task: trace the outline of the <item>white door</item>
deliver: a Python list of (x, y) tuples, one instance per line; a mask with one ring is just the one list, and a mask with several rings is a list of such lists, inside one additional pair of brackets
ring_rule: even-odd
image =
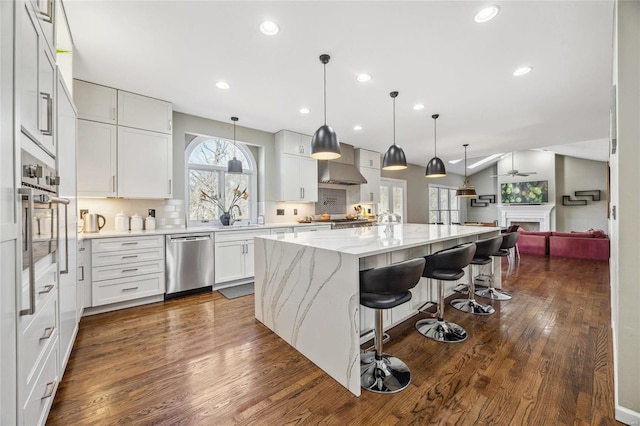
[(88, 120), (100, 122), (107, 124), (117, 124), (117, 90), (112, 88), (83, 81), (74, 79), (74, 99), (78, 112), (78, 118)]
[(118, 126), (118, 196), (133, 198), (170, 198), (172, 191), (172, 167), (171, 160), (172, 156), (171, 135)]
[(168, 102), (124, 91), (118, 90), (118, 125), (168, 134), (172, 134), (172, 104)]
[(381, 178), (380, 183), (380, 200), (378, 206), (378, 213), (383, 213), (387, 211), (401, 215), (403, 223), (407, 223), (407, 211), (406, 182), (405, 180), (386, 178)]
[(77, 188), (78, 196), (116, 197), (117, 193), (116, 179), (117, 155), (117, 139), (116, 126), (84, 120), (78, 120), (78, 161)]
[(244, 263), (245, 241), (233, 241), (229, 242), (215, 243), (215, 283), (218, 284), (239, 279), (244, 278)]

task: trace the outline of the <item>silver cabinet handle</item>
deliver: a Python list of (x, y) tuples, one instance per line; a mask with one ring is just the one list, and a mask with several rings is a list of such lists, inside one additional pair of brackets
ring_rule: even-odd
[(32, 230), (34, 205), (33, 200), (33, 190), (30, 188), (20, 188), (19, 192), (27, 202), (27, 208), (26, 217), (23, 219), (26, 221), (25, 226), (26, 234), (25, 238), (27, 243), (29, 276), (29, 308), (20, 311), (20, 316), (27, 315), (31, 315), (35, 313), (35, 271), (33, 253), (33, 228)]
[(172, 130), (172, 120), (169, 120), (168, 123), (168, 130)]
[(132, 242), (123, 242), (122, 245), (136, 245), (139, 243), (136, 241)]
[(370, 162), (370, 166), (373, 167), (373, 160), (371, 159), (368, 161)]
[(53, 108), (53, 100), (51, 95), (47, 93), (41, 92), (40, 95), (40, 102), (44, 102), (46, 105), (46, 122), (41, 124), (39, 129), (43, 135), (52, 135)]
[(172, 179), (169, 179), (169, 192), (168, 190), (169, 195), (172, 195)]
[(112, 120), (116, 120), (117, 116), (116, 118), (116, 107), (113, 107), (112, 110)]
[(47, 387), (45, 393), (45, 395), (40, 399), (43, 400), (49, 398), (53, 395), (53, 392), (55, 388), (57, 383), (56, 380), (46, 384)]
[(133, 272), (138, 270), (138, 268), (131, 268), (127, 269), (123, 269), (122, 271), (123, 273), (126, 272)]
[(305, 196), (305, 189), (303, 186), (302, 191), (302, 197), (304, 200)]
[(116, 177), (114, 174), (112, 177), (112, 192), (116, 192)]
[(79, 268), (81, 271), (81, 279), (80, 277), (79, 281), (84, 281), (85, 278), (84, 273), (84, 266), (80, 266)]
[(373, 192), (371, 192), (370, 195), (370, 201), (373, 201), (374, 199)]
[(53, 283), (48, 285), (44, 286), (44, 289), (38, 292), (38, 294), (46, 294), (50, 292), (54, 287)]
[[(68, 227), (69, 229), (68, 222), (68, 208), (69, 200), (66, 200), (66, 203), (64, 203), (64, 212), (65, 234), (65, 269), (60, 271), (60, 274), (69, 274), (69, 246)], [(59, 216), (58, 221), (59, 223)]]
[(124, 288), (122, 290), (123, 292), (127, 291), (131, 291), (136, 290), (140, 287), (137, 286), (136, 287)]
[(128, 255), (126, 256), (122, 256), (122, 259), (135, 258), (139, 257), (137, 256), (139, 255)]
[(54, 325), (50, 327), (47, 327), (43, 336), (39, 338), (40, 341), (45, 340), (50, 338), (53, 333), (53, 332), (55, 329)]

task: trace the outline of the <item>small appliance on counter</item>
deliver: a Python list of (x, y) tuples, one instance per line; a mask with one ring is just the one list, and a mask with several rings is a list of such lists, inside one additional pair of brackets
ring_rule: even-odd
[[(82, 232), (87, 233), (96, 233), (100, 231), (104, 227), (106, 223), (106, 218), (100, 214), (90, 213), (85, 213), (83, 217), (84, 221)], [(100, 224), (100, 220), (102, 220), (102, 224)]]
[(128, 231), (129, 229), (129, 217), (126, 213), (122, 212), (121, 212), (115, 215), (115, 227), (116, 231)]
[(156, 228), (156, 221), (154, 217), (152, 216), (148, 216), (145, 220), (145, 230), (149, 231), (150, 230), (155, 230)]
[(137, 214), (134, 214), (131, 218), (131, 231), (142, 231), (143, 229), (143, 218)]

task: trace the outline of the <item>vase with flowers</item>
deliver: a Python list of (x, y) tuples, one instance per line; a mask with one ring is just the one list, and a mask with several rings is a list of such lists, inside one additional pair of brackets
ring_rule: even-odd
[(210, 195), (203, 191), (201, 191), (201, 200), (214, 203), (220, 211), (222, 213), (219, 218), (220, 221), (223, 226), (228, 226), (232, 224), (234, 220), (232, 216), (234, 208), (237, 212), (238, 216), (242, 215), (241, 210), (237, 203), (242, 199), (246, 200), (248, 197), (248, 193), (246, 189), (240, 191), (239, 185), (231, 191), (233, 195), (230, 203), (226, 209), (225, 206), (220, 199), (217, 194)]

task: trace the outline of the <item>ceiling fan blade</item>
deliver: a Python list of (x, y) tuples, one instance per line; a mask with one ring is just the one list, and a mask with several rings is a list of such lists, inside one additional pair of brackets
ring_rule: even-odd
[(515, 176), (526, 177), (530, 175), (524, 172), (518, 172), (520, 173), (516, 173)]

